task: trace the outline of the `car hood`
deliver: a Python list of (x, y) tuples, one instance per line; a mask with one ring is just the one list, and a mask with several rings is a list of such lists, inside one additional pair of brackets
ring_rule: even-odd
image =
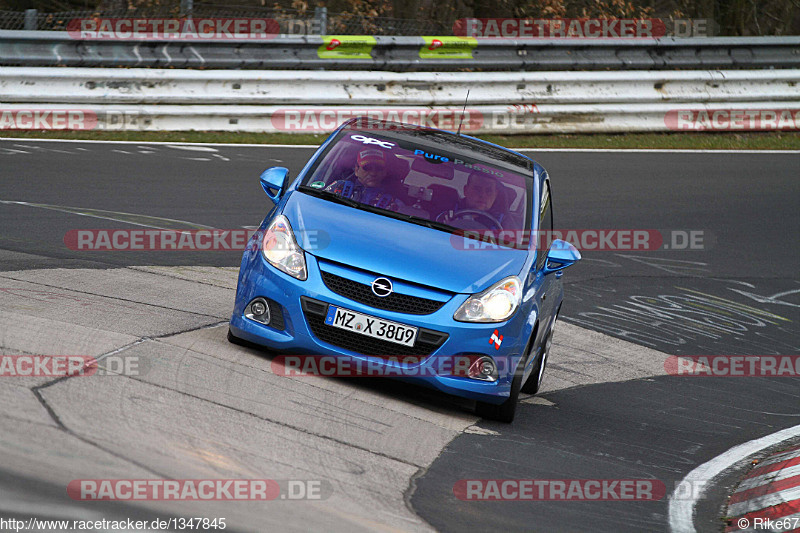
[(506, 276), (519, 274), (527, 258), (527, 251), (496, 247), (478, 250), (463, 250), (454, 245), (456, 238), (445, 232), (340, 204), (298, 192), (292, 192), (282, 212), (289, 220), (300, 246), (309, 253), (324, 259), (337, 262), (381, 275), (456, 293), (477, 293)]

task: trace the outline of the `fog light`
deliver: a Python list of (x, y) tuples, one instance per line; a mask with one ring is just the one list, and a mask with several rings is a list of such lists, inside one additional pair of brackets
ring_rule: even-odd
[(248, 305), (245, 311), (245, 317), (259, 322), (264, 324), (268, 324), (271, 318), (268, 305), (265, 299), (261, 298), (257, 298)]
[(254, 315), (259, 316), (263, 315), (266, 311), (266, 307), (262, 301), (256, 301), (251, 305), (251, 309)]
[(467, 374), (469, 378), (493, 382), (498, 379), (498, 374), (496, 365), (493, 359), (487, 356), (483, 356), (474, 361), (470, 367)]

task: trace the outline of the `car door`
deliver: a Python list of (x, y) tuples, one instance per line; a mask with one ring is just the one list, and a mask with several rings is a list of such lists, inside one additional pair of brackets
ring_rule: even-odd
[(549, 178), (545, 175), (541, 189), (540, 207), (538, 215), (538, 222), (537, 247), (536, 268), (536, 275), (540, 280), (541, 286), (536, 295), (537, 305), (540, 311), (539, 322), (539, 341), (546, 332), (554, 311), (554, 305), (558, 297), (559, 287), (558, 282), (554, 274), (544, 275), (544, 268), (550, 241), (552, 241), (553, 225), (553, 218), (552, 201)]

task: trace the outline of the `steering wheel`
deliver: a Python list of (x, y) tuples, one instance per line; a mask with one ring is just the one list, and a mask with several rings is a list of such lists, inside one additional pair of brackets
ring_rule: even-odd
[[(454, 213), (450, 219), (451, 222), (463, 218), (470, 218), (482, 223), (488, 228), (493, 226), (500, 231), (503, 227), (499, 220), (489, 213), (476, 209), (462, 209)], [(486, 225), (487, 220), (491, 225)]]

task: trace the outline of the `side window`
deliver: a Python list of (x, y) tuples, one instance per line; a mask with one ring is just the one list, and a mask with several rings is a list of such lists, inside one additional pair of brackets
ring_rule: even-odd
[(538, 233), (536, 243), (545, 249), (537, 249), (537, 270), (543, 269), (546, 260), (547, 248), (551, 239), (551, 233), (553, 229), (553, 217), (549, 184), (549, 180), (545, 179), (544, 184), (539, 215)]

